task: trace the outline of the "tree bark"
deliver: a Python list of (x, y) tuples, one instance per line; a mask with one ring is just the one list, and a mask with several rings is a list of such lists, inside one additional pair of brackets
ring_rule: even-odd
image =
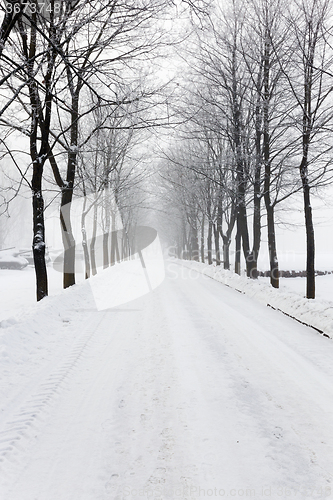
[(231, 269), (230, 268), (230, 252), (229, 254), (231, 241), (225, 234), (223, 237), (222, 235), (223, 247), (223, 268), (227, 270)]
[(111, 243), (110, 260), (110, 264), (111, 266), (115, 265), (116, 259), (116, 236), (117, 238), (116, 231), (116, 220), (114, 212), (112, 210), (111, 215), (112, 224), (111, 227)]
[(95, 203), (93, 209), (93, 225), (92, 236), (90, 246), (91, 266), (91, 271), (93, 276), (97, 274), (96, 257), (96, 249), (95, 245), (96, 241), (97, 225), (97, 203)]
[(239, 221), (237, 216), (237, 228), (235, 240), (235, 273), (239, 275), (241, 274), (241, 268), (240, 264), (241, 254), (241, 233), (239, 227)]
[(306, 294), (307, 298), (311, 299), (315, 299), (315, 242), (314, 229), (311, 204), (310, 199), (310, 188), (308, 176), (308, 163), (309, 149), (311, 140), (312, 122), (312, 96), (313, 74), (313, 67), (316, 44), (316, 37), (311, 30), (312, 26), (309, 26), (309, 31), (313, 38), (309, 42), (308, 53), (306, 58), (304, 58), (304, 91), (303, 120), (302, 143), (302, 160), (300, 166), (300, 175), (302, 183), (304, 206), (304, 210), (306, 233), (307, 261), (306, 266), (307, 277)]
[(78, 132), (79, 106), (79, 94), (80, 88), (78, 84), (78, 89), (72, 97), (71, 116), (71, 127), (70, 136), (71, 142), (68, 154), (67, 168), (66, 185), (62, 190), (61, 203), (61, 213), (60, 217), (62, 232), (62, 236), (64, 248), (64, 264), (63, 287), (67, 288), (75, 284), (75, 240), (71, 223), (71, 203), (73, 198), (74, 182), (76, 170), (77, 156)]
[(246, 264), (246, 268), (247, 276), (250, 276), (250, 270), (251, 270), (249, 257), (250, 255), (249, 234), (248, 231), (247, 218), (245, 200), (245, 192), (242, 187), (240, 190), (241, 196), (240, 200), (240, 204), (238, 208), (238, 231), (240, 235), (242, 243), (243, 252)]
[(255, 171), (253, 189), (253, 201), (254, 205), (253, 222), (253, 243), (252, 250), (249, 257), (250, 265), (250, 277), (254, 279), (258, 279), (258, 259), (261, 241), (261, 181), (262, 159), (261, 143), (262, 133), (261, 99), (261, 69), (258, 74), (257, 85), (257, 101), (255, 111), (255, 146), (256, 154)]
[(104, 191), (104, 198), (103, 196), (104, 205), (103, 207), (104, 211), (104, 215), (105, 225), (103, 233), (103, 269), (106, 269), (110, 264), (109, 246), (110, 234), (110, 213), (109, 200), (107, 196)]
[(70, 214), (71, 204), (70, 202), (66, 203), (67, 200), (71, 200), (72, 198), (71, 194), (65, 188), (62, 192), (60, 215), (60, 219), (62, 234), (62, 238), (64, 250), (64, 257), (63, 280), (63, 288), (66, 288), (74, 284), (75, 284), (75, 240), (73, 234), (71, 223)]
[(276, 247), (274, 212), (274, 206), (271, 200), (271, 170), (270, 147), (270, 131), (269, 114), (270, 92), (270, 49), (271, 51), (270, 37), (268, 32), (266, 31), (264, 57), (264, 88), (263, 111), (263, 137), (264, 159), (265, 176), (264, 183), (264, 197), (267, 215), (268, 241), (270, 268), (270, 283), (275, 288), (279, 288), (279, 270)]
[(307, 278), (306, 293), (306, 297), (309, 299), (315, 299), (315, 238), (311, 204), (310, 199), (310, 188), (307, 175), (306, 174), (306, 168), (301, 166), (301, 174), (303, 190), (304, 210), (305, 219), (306, 235), (306, 246), (307, 250), (306, 267)]
[(212, 239), (213, 225), (211, 221), (212, 220), (209, 220), (208, 227), (207, 246), (208, 259), (208, 263), (210, 266), (213, 262), (212, 255)]
[[(31, 25), (30, 36), (30, 44), (28, 47), (28, 39), (26, 30), (22, 29), (20, 32), (22, 43), (23, 52), (27, 66), (29, 95), (31, 110), (30, 153), (33, 166), (33, 171), (31, 187), (32, 191), (33, 219), (33, 239), (32, 246), (34, 261), (36, 280), (36, 296), (38, 301), (48, 295), (48, 284), (47, 271), (45, 259), (45, 236), (44, 203), (42, 189), (42, 182), (44, 165), (47, 157), (48, 149), (48, 141), (52, 102), (52, 94), (50, 90), (50, 82), (54, 59), (54, 52), (50, 50), (48, 56), (48, 66), (45, 78), (45, 116), (43, 116), (43, 110), (39, 97), (34, 68), (36, 51), (36, 27)], [(32, 16), (33, 23), (36, 23), (36, 12)], [(37, 143), (38, 140), (42, 141), (38, 152)], [(40, 128), (41, 139), (38, 136), (38, 124)], [(1, 37), (5, 40), (5, 35), (1, 32)]]
[(196, 225), (191, 227), (191, 232), (190, 249), (191, 255), (190, 259), (192, 260), (199, 261), (199, 250), (198, 233)]
[(216, 223), (213, 226), (214, 234), (215, 252), (215, 256), (216, 266), (218, 266), (221, 264), (220, 245), (220, 234)]
[(201, 228), (201, 245), (200, 249), (201, 255), (201, 262), (204, 263), (205, 263), (205, 247), (204, 243), (205, 237), (204, 239), (205, 227), (205, 217), (203, 213), (202, 217)]
[(104, 232), (103, 235), (103, 269), (105, 269), (110, 266), (109, 265), (109, 232)]
[(224, 269), (229, 270), (230, 268), (230, 252), (231, 236), (235, 225), (236, 219), (236, 207), (234, 203), (232, 203), (230, 217), (229, 221), (227, 221), (227, 229), (226, 233), (223, 233), (222, 229), (222, 225), (221, 223), (220, 229), (220, 233), (222, 238), (223, 244), (223, 255)]
[(85, 279), (88, 279), (90, 276), (90, 263), (88, 246), (87, 241), (87, 235), (85, 222), (86, 216), (86, 205), (87, 199), (85, 195), (83, 205), (81, 217), (81, 225), (82, 241), (82, 245), (84, 254), (85, 270)]
[(266, 205), (267, 215), (268, 239), (269, 254), (270, 266), (270, 281), (271, 285), (275, 288), (279, 288), (279, 269), (276, 248), (275, 226), (274, 221), (274, 208), (269, 204)]
[(37, 301), (39, 301), (43, 298), (48, 295), (48, 285), (47, 270), (45, 260), (45, 233), (44, 210), (44, 202), (42, 192), (42, 178), (43, 166), (35, 163), (33, 167), (32, 188), (33, 220), (33, 241), (32, 245), (36, 279), (36, 293)]
[[(236, 155), (236, 170), (237, 192), (237, 230), (238, 238), (241, 237), (244, 255), (246, 263), (247, 275), (250, 273), (249, 262), (249, 255), (250, 251), (248, 227), (247, 223), (246, 202), (245, 196), (246, 192), (246, 180), (244, 170), (244, 161), (242, 145), (241, 120), (241, 103), (239, 102), (240, 96), (239, 98), (237, 75), (237, 41), (235, 36), (232, 58), (232, 104), (233, 126), (233, 142)], [(236, 259), (238, 259), (237, 252), (236, 253)], [(238, 263), (240, 264), (240, 259)]]

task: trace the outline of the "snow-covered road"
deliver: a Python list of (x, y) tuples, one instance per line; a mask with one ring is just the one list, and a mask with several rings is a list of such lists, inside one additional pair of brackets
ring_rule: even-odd
[[(333, 475), (333, 342), (286, 317), (207, 277), (169, 262), (166, 280), (154, 292), (132, 302), (106, 311), (86, 312), (85, 324), (81, 334), (63, 348), (54, 348), (54, 355), (24, 384), (24, 391), (14, 391), (0, 417), (0, 500), (114, 500), (152, 498), (162, 500), (216, 498), (330, 498)], [(84, 313), (73, 310), (74, 317)]]

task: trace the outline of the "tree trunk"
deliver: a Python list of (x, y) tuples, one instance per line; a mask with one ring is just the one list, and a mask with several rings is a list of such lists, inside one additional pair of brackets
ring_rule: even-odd
[(118, 240), (118, 231), (116, 231), (115, 240), (115, 248), (116, 262), (120, 262), (121, 261), (119, 249)]
[[(255, 112), (255, 130), (256, 134), (255, 139), (256, 161), (255, 165), (254, 186), (253, 192), (254, 200), (253, 231), (253, 245), (251, 254), (252, 266), (251, 276), (254, 280), (258, 278), (258, 259), (261, 241), (261, 184), (262, 162), (262, 149), (261, 144), (263, 132), (262, 130), (263, 126), (262, 105), (262, 77), (263, 67), (261, 61), (256, 84), (257, 96)], [(269, 80), (269, 74), (265, 78)]]
[(60, 220), (62, 232), (62, 238), (64, 249), (64, 255), (63, 288), (67, 288), (75, 284), (75, 241), (72, 229), (70, 211), (71, 213), (72, 188), (64, 188), (62, 194), (61, 203)]
[(235, 240), (235, 273), (239, 275), (241, 274), (241, 268), (240, 264), (241, 256), (241, 233), (239, 228), (239, 224), (238, 217), (237, 218), (237, 228)]
[(64, 266), (63, 287), (66, 288), (75, 284), (75, 241), (71, 224), (71, 206), (73, 195), (74, 183), (76, 170), (77, 156), (78, 131), (79, 109), (79, 95), (80, 87), (78, 86), (77, 92), (72, 97), (70, 138), (71, 142), (68, 154), (67, 167), (66, 186), (62, 189), (61, 206), (61, 220), (62, 236), (64, 247)]
[(268, 241), (270, 268), (270, 283), (275, 288), (279, 288), (279, 271), (276, 247), (274, 212), (274, 207), (271, 201), (271, 170), (270, 147), (270, 125), (269, 118), (270, 92), (270, 59), (271, 43), (269, 33), (266, 33), (265, 42), (264, 65), (264, 89), (263, 112), (263, 138), (264, 160), (265, 173), (264, 186), (264, 197), (267, 215)]
[[(42, 112), (41, 105), (38, 94), (38, 88), (36, 84), (34, 66), (36, 51), (36, 27), (32, 26), (30, 32), (30, 46), (28, 49), (27, 34), (25, 31), (21, 31), (23, 50), (26, 59), (27, 67), (29, 93), (31, 109), (30, 154), (33, 166), (32, 183), (31, 182), (32, 194), (33, 216), (33, 239), (32, 246), (34, 261), (36, 280), (36, 296), (38, 301), (48, 295), (48, 285), (47, 270), (45, 260), (45, 236), (44, 203), (42, 189), (43, 170), (47, 155), (48, 147), (48, 138), (51, 113), (52, 95), (50, 91), (50, 75), (48, 70), (46, 75), (45, 112), (43, 123), (40, 123), (41, 144), (39, 154), (37, 149), (39, 116)], [(36, 13), (32, 13), (32, 21), (36, 22)], [(1, 33), (1, 39), (5, 42), (4, 33)]]
[(233, 203), (231, 207), (230, 216), (230, 220), (225, 222), (227, 222), (227, 230), (225, 234), (223, 233), (222, 229), (222, 225), (221, 223), (220, 230), (220, 234), (222, 238), (223, 244), (223, 255), (224, 269), (229, 270), (230, 268), (230, 251), (231, 237), (234, 227), (236, 220), (236, 207), (234, 203)]
[(231, 241), (226, 235), (222, 236), (223, 246), (223, 265), (224, 269), (229, 270), (230, 268), (230, 245)]
[(114, 212), (112, 210), (111, 215), (112, 224), (111, 227), (111, 245), (110, 260), (110, 264), (111, 266), (115, 265), (116, 259), (116, 236), (117, 238), (116, 231), (116, 223), (115, 225), (116, 220)]
[(202, 217), (201, 228), (201, 249), (200, 247), (201, 255), (201, 262), (204, 263), (205, 263), (205, 253), (204, 242), (205, 224), (205, 218), (204, 213)]
[(103, 269), (105, 269), (110, 266), (109, 265), (109, 232), (104, 232), (103, 235)]
[(43, 298), (48, 295), (48, 285), (47, 270), (45, 260), (45, 234), (44, 211), (44, 202), (42, 192), (42, 178), (43, 166), (39, 164), (34, 164), (32, 182), (32, 194), (33, 216), (33, 241), (32, 245), (36, 278), (36, 291), (37, 301), (39, 301)]
[(198, 234), (197, 227), (194, 225), (190, 227), (190, 233), (189, 237), (190, 241), (189, 248), (190, 246), (190, 260), (199, 261), (199, 247)]
[(276, 249), (275, 226), (274, 221), (274, 209), (271, 205), (266, 205), (267, 215), (268, 239), (269, 254), (270, 266), (270, 282), (273, 288), (279, 288), (279, 269), (277, 256)]
[(303, 117), (302, 145), (303, 155), (300, 167), (300, 175), (302, 183), (303, 193), (306, 234), (307, 259), (306, 270), (307, 276), (306, 295), (308, 299), (315, 299), (315, 242), (314, 229), (311, 204), (310, 199), (310, 188), (308, 176), (308, 161), (309, 149), (311, 141), (311, 134), (313, 126), (312, 97), (313, 75), (313, 67), (316, 42), (314, 36), (311, 44), (309, 41), (309, 53), (310, 57), (305, 61), (304, 74), (304, 94)]
[(307, 250), (306, 271), (307, 275), (306, 296), (309, 299), (315, 299), (315, 238), (311, 204), (310, 201), (310, 189), (306, 172), (303, 172), (301, 176), (302, 176), (303, 191), (304, 207), (305, 223), (306, 231), (306, 246)]
[[(220, 236), (222, 236), (223, 232), (222, 231), (222, 222), (223, 218), (222, 207), (222, 194), (220, 190), (218, 198), (217, 215), (216, 228)], [(220, 243), (218, 242), (219, 263), (220, 266), (221, 262)], [(222, 238), (222, 243), (223, 241), (223, 236)], [(224, 250), (224, 246), (223, 244), (223, 248)], [(223, 255), (224, 257), (224, 253), (223, 251)]]
[(91, 266), (92, 275), (96, 275), (97, 273), (96, 259), (95, 248), (96, 239), (97, 227), (97, 203), (95, 203), (93, 209), (94, 210), (93, 215), (93, 226), (92, 237), (90, 245)]
[(104, 217), (105, 225), (103, 233), (103, 269), (106, 269), (110, 264), (109, 246), (110, 232), (110, 213), (109, 200), (104, 190), (104, 207), (103, 205), (104, 211)]
[(123, 229), (122, 234), (122, 260), (128, 260), (129, 258), (129, 239), (127, 233), (125, 229)]
[(258, 261), (261, 239), (261, 181), (262, 159), (261, 147), (262, 127), (262, 122), (260, 110), (260, 103), (261, 97), (260, 88), (261, 72), (259, 72), (258, 80), (257, 84), (258, 94), (256, 109), (256, 122), (255, 120), (256, 136), (255, 144), (256, 150), (256, 159), (253, 192), (254, 209), (253, 220), (253, 243), (252, 250), (249, 257), (250, 265), (250, 277), (254, 279), (258, 279)]
[[(244, 156), (242, 140), (241, 103), (238, 88), (239, 82), (237, 76), (237, 69), (238, 65), (237, 58), (238, 52), (237, 41), (237, 37), (234, 37), (234, 43), (232, 55), (232, 107), (233, 129), (233, 141), (236, 154), (236, 168), (237, 190), (237, 233), (236, 242), (240, 244), (237, 238), (241, 238), (248, 276), (250, 272), (249, 263), (249, 252), (250, 254), (248, 227), (247, 223), (246, 202), (245, 196), (246, 194), (246, 179), (244, 171)], [(236, 249), (235, 271), (239, 274), (240, 272), (240, 255), (239, 257)]]
[(214, 230), (214, 234), (215, 252), (215, 256), (216, 264), (218, 267), (221, 263), (220, 248), (220, 237), (219, 239), (220, 234), (217, 225), (214, 224), (213, 226)]
[(85, 270), (85, 279), (88, 279), (90, 276), (90, 265), (89, 252), (87, 242), (87, 235), (85, 222), (86, 214), (86, 204), (87, 200), (86, 196), (84, 196), (83, 209), (82, 208), (81, 222), (82, 244), (84, 254)]
[(71, 208), (71, 202), (66, 203), (66, 201), (72, 199), (72, 193), (66, 192), (67, 190), (65, 187), (62, 193), (61, 203), (60, 219), (62, 234), (62, 238), (64, 250), (64, 257), (63, 280), (63, 288), (66, 288), (75, 284), (75, 241), (72, 229), (71, 222), (70, 212)]
[(237, 219), (238, 223), (238, 228), (237, 230), (240, 234), (241, 239), (242, 243), (244, 257), (246, 262), (246, 268), (247, 276), (250, 276), (251, 267), (250, 266), (250, 254), (249, 235), (248, 231), (247, 218), (245, 200), (245, 190), (244, 193), (242, 188), (241, 190), (241, 202), (238, 209), (238, 215)]
[(207, 207), (208, 225), (207, 244), (208, 264), (212, 265), (213, 261), (212, 254), (212, 235), (213, 227), (212, 223), (211, 204), (211, 190), (209, 182), (207, 185)]
[(212, 220), (209, 220), (208, 228), (207, 245), (208, 259), (208, 263), (210, 266), (213, 262), (212, 255), (212, 239), (213, 225), (211, 221)]
[(271, 285), (275, 288), (279, 288), (279, 269), (277, 256), (276, 245), (275, 229), (274, 216), (274, 208), (271, 203), (269, 189), (266, 185), (267, 182), (265, 178), (265, 192), (264, 196), (267, 215), (268, 244), (269, 255), (270, 265), (270, 281)]
[(126, 246), (125, 234), (124, 229), (122, 233), (121, 246), (121, 258), (123, 262), (126, 258)]

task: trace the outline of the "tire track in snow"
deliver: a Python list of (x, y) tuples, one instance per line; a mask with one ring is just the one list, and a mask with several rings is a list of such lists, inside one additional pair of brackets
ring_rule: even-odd
[[(183, 393), (180, 382), (182, 374), (175, 362), (175, 347), (172, 330), (174, 326), (170, 319), (165, 303), (165, 297), (162, 290), (155, 290), (147, 301), (143, 316), (139, 320), (136, 325), (137, 330), (135, 348), (138, 358), (138, 363), (131, 366), (131, 376), (124, 380), (119, 392), (119, 397), (123, 403), (118, 405), (113, 425), (110, 420), (110, 447), (108, 479), (105, 484), (102, 499), (122, 500), (124, 498), (135, 498), (136, 492), (143, 491), (149, 496), (157, 500), (173, 499), (175, 491), (189, 491), (196, 482), (198, 471), (193, 455), (187, 456), (189, 445), (188, 419), (191, 409), (186, 402), (187, 396)], [(142, 459), (143, 452), (145, 460)]]
[[(329, 466), (324, 466), (322, 455), (329, 456), (329, 449), (325, 450), (326, 444), (322, 440), (319, 446), (314, 437), (321, 435), (315, 428), (315, 422), (325, 424), (319, 409), (327, 416), (330, 406), (324, 402), (331, 400), (332, 389), (331, 376), (327, 381), (319, 369), (312, 364), (311, 359), (298, 352), (300, 346), (288, 346), (288, 334), (282, 343), (276, 327), (272, 328), (273, 321), (296, 334), (296, 329), (302, 329), (302, 334), (308, 333), (302, 326), (295, 326), (289, 321), (277, 318), (263, 307), (259, 306), (255, 309), (261, 319), (267, 321), (267, 330), (251, 315), (252, 299), (242, 301), (243, 311), (234, 306), (240, 303), (235, 294), (234, 301), (230, 301), (232, 295), (225, 292), (224, 287), (211, 286), (209, 281), (199, 279), (198, 283), (206, 288), (206, 302), (200, 299), (195, 286), (185, 286), (179, 291), (182, 295), (180, 302), (189, 319), (199, 325), (204, 317), (207, 331), (219, 323), (222, 335), (200, 335), (215, 356), (219, 358), (227, 368), (226, 374), (231, 375), (230, 384), (233, 394), (231, 401), (236, 402), (239, 413), (244, 416), (244, 424), (249, 426), (248, 437), (257, 430), (258, 438), (267, 440), (265, 461), (270, 462), (269, 467), (278, 474), (285, 474), (293, 478), (289, 482), (295, 481), (295, 491), (297, 487), (297, 478), (304, 476), (303, 481), (311, 487), (319, 478), (324, 482), (332, 480), (332, 473)], [(316, 397), (309, 406), (310, 398), (305, 389), (309, 389), (316, 382)], [(302, 431), (298, 435), (291, 423), (295, 420)], [(302, 419), (295, 419), (297, 409), (306, 416)], [(310, 337), (312, 341), (320, 346), (322, 339)], [(326, 422), (326, 437), (331, 436)], [(311, 448), (312, 444), (319, 453), (315, 453)], [(265, 389), (269, 390), (274, 396), (273, 398)], [(299, 372), (300, 380), (296, 379)]]
[[(292, 322), (264, 308), (254, 308), (260, 334), (255, 330), (247, 309), (252, 305), (246, 299), (210, 280), (206, 282), (198, 281), (170, 280), (150, 295), (131, 305), (132, 309), (111, 310), (95, 328), (94, 340), (69, 379), (65, 375), (85, 345), (78, 341), (57, 369), (43, 380), (31, 401), (32, 408), (22, 408), (22, 422), (37, 405), (41, 405), (40, 417), (45, 414), (44, 399), (62, 375), (67, 381), (64, 392), (63, 383), (58, 390), (61, 395), (45, 423), (32, 419), (32, 426), (40, 430), (40, 443), (29, 446), (29, 459), (14, 479), (4, 500), (135, 500), (140, 497), (139, 488), (157, 500), (200, 499), (199, 486), (210, 492), (216, 486), (223, 488), (258, 486), (256, 498), (263, 498), (258, 487), (266, 484), (291, 486), (323, 484), (324, 476), (306, 460), (298, 445), (301, 438), (311, 432), (315, 439), (322, 434), (308, 427), (307, 419), (294, 414), (293, 409), (303, 408), (285, 397), (286, 387), (276, 387), (296, 373), (295, 361), (265, 328), (266, 322), (273, 327), (273, 317), (280, 329)], [(294, 368), (284, 378), (271, 354), (277, 357), (277, 362)], [(24, 424), (17, 422), (3, 439), (14, 437)], [(294, 420), (300, 437), (296, 439), (291, 435), (289, 428)], [(324, 446), (317, 447), (320, 456), (330, 458)], [(310, 409), (305, 413), (321, 423), (319, 416)], [(317, 347), (323, 339), (311, 336), (311, 344)], [(298, 392), (291, 392), (294, 401), (302, 401)], [(0, 446), (6, 448), (10, 445), (5, 440)], [(237, 306), (235, 310), (228, 306), (228, 302)], [(28, 427), (29, 436), (33, 437), (32, 429)], [(53, 403), (53, 395), (46, 408)]]
[(31, 445), (38, 437), (39, 428), (42, 424), (44, 419), (44, 415), (55, 402), (56, 399), (65, 388), (65, 382), (69, 377), (86, 350), (88, 349), (97, 331), (100, 324), (103, 320), (104, 314), (94, 316), (82, 335), (73, 346), (70, 353), (66, 357), (64, 361), (47, 376), (45, 382), (40, 383), (38, 390), (27, 397), (23, 404), (20, 407), (4, 424), (2, 430), (0, 430), (0, 472), (8, 472), (7, 469), (12, 467), (16, 468), (19, 467), (22, 460)]

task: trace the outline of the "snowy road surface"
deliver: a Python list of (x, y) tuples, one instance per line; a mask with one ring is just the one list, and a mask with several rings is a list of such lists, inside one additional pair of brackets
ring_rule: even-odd
[(213, 280), (169, 262), (166, 281), (152, 293), (122, 306), (102, 312), (90, 310), (73, 311), (71, 320), (84, 316), (84, 327), (71, 343), (54, 348), (54, 354), (19, 387), (11, 387), (0, 415), (0, 500), (103, 500), (235, 498), (330, 498), (333, 469), (333, 342), (317, 333)]

